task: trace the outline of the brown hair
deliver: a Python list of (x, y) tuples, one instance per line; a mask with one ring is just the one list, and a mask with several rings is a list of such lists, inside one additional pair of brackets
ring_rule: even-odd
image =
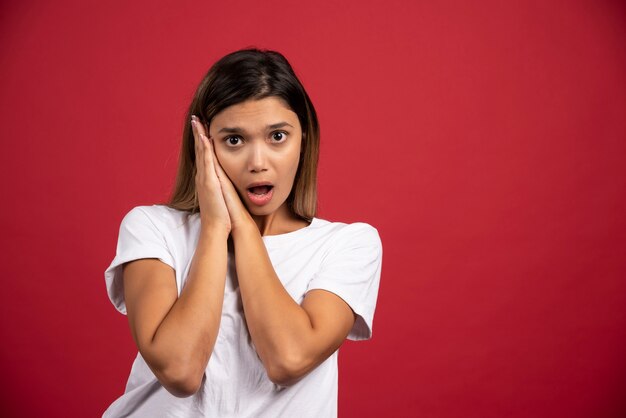
[(215, 63), (201, 81), (187, 112), (175, 186), (167, 206), (176, 209), (195, 213), (199, 211), (195, 183), (196, 170), (194, 140), (190, 119), (195, 114), (205, 126), (209, 125), (213, 117), (225, 108), (250, 99), (262, 99), (271, 96), (281, 98), (298, 117), (302, 130), (302, 142), (300, 159), (292, 191), (287, 199), (287, 203), (292, 212), (303, 219), (310, 220), (315, 216), (317, 208), (317, 180), (316, 176), (319, 152), (319, 126), (315, 109), (306, 92), (285, 57), (276, 51), (253, 49), (245, 49), (228, 54)]

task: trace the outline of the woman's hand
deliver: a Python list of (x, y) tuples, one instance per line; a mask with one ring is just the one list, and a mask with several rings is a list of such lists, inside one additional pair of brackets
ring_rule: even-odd
[[(216, 156), (212, 138), (208, 138), (206, 131), (202, 125), (196, 117), (192, 115), (192, 124), (194, 131), (194, 136), (196, 143), (196, 164), (198, 169), (196, 177), (196, 187), (198, 191), (200, 202), (201, 202), (199, 182), (207, 185), (206, 189), (210, 191), (211, 196), (217, 196), (221, 197), (219, 204), (219, 213), (222, 213), (225, 208), (228, 221), (228, 232), (244, 226), (254, 226), (254, 223), (249, 213), (243, 204), (235, 188), (221, 166)], [(205, 173), (204, 177), (198, 175), (201, 171)], [(197, 161), (200, 155), (202, 155), (201, 161)], [(211, 207), (211, 203), (207, 203), (207, 207)], [(202, 203), (200, 203), (202, 213), (203, 209)], [(201, 222), (206, 222), (204, 217)], [(218, 187), (218, 191), (213, 190)], [(212, 217), (212, 215), (207, 215), (207, 217)], [(201, 166), (206, 168), (200, 169)]]
[(253, 227), (257, 232), (258, 230), (249, 212), (244, 205), (236, 189), (221, 166), (216, 156), (214, 154), (215, 167), (220, 183), (222, 192), (228, 211), (231, 223), (231, 229), (233, 232), (248, 226)]
[(212, 143), (209, 139), (204, 128), (197, 117), (194, 114), (191, 121), (195, 147), (196, 171), (195, 179), (196, 191), (200, 208), (200, 212), (201, 222), (203, 226), (225, 228), (226, 234), (230, 233), (232, 226), (230, 215), (222, 192), (222, 188), (216, 167), (219, 165), (215, 156)]

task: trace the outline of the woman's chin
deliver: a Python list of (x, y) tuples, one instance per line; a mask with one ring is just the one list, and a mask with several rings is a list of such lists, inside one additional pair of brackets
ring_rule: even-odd
[(259, 207), (254, 205), (248, 204), (250, 205), (247, 205), (248, 212), (253, 216), (267, 216), (272, 214), (276, 211), (271, 208), (266, 206), (264, 207)]
[(276, 208), (276, 204), (273, 204), (274, 202), (264, 205), (257, 205), (246, 200), (244, 204), (245, 205), (249, 213), (253, 216), (259, 217), (272, 215), (279, 211), (287, 202), (281, 202), (283, 203)]

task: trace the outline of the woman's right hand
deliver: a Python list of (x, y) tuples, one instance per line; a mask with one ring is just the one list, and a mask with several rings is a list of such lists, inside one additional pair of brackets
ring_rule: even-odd
[(224, 228), (227, 235), (231, 232), (231, 221), (222, 191), (216, 168), (217, 163), (212, 142), (208, 137), (206, 131), (198, 118), (194, 114), (191, 121), (195, 144), (196, 174), (195, 179), (196, 191), (200, 208), (200, 214), (202, 227), (217, 228)]

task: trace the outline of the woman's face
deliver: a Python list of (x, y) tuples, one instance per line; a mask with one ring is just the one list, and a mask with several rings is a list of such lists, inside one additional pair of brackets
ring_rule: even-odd
[(270, 215), (284, 204), (292, 189), (299, 161), (302, 137), (302, 130), (297, 115), (285, 103), (282, 99), (275, 97), (268, 97), (260, 100), (250, 100), (230, 106), (217, 114), (211, 121), (209, 133), (213, 140), (216, 155), (221, 165), (239, 193), (245, 205), (252, 215), (261, 216)]

